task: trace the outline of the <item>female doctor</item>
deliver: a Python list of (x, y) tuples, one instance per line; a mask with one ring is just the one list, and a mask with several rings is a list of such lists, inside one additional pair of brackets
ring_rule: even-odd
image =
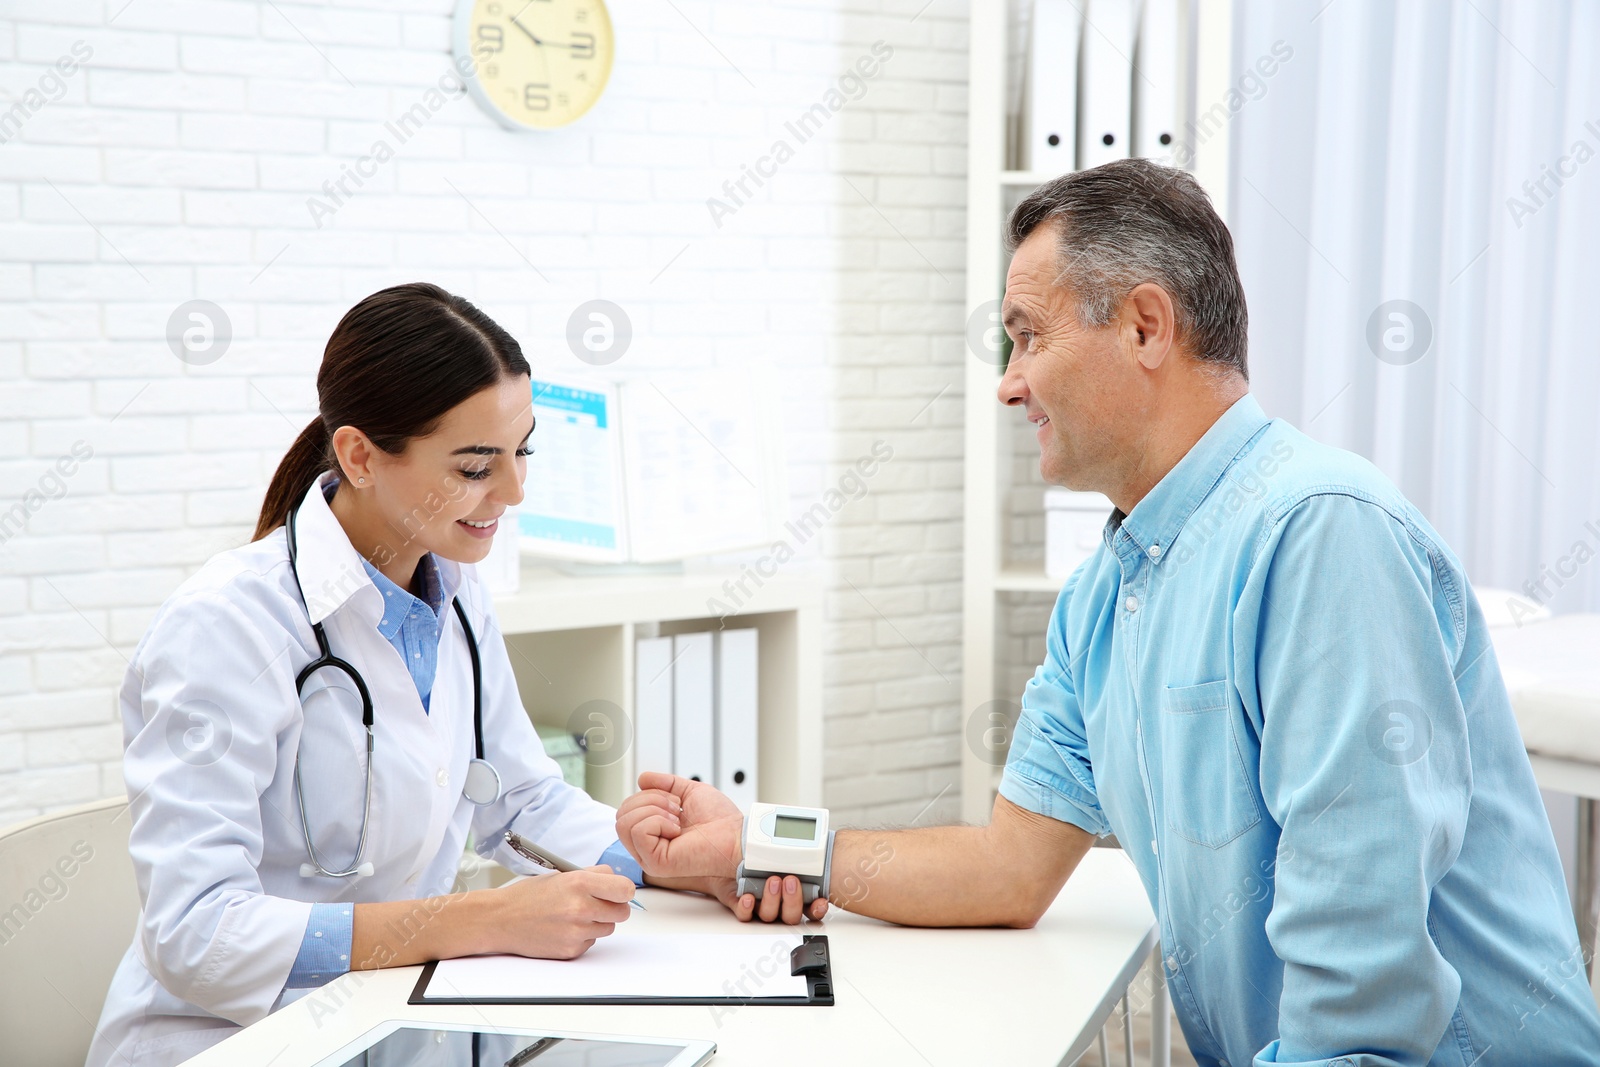
[[(132, 855), (143, 906), (137, 933), (113, 980), (87, 1064), (176, 1064), (348, 970), (491, 952), (575, 958), (627, 917), (640, 868), (616, 841), (615, 811), (563, 782), (524, 712), (493, 609), (472, 565), (486, 556), (503, 511), (520, 500), (531, 432), (529, 367), (514, 339), (471, 303), (429, 284), (411, 284), (380, 291), (348, 311), (330, 338), (318, 376), (319, 415), (296, 440), (271, 481), (252, 543), (214, 557), (158, 610), (132, 660), (121, 693)], [(469, 831), (480, 853), (526, 874), (537, 870), (502, 843), (507, 829), (592, 869), (517, 881), (499, 889), (449, 895)]]

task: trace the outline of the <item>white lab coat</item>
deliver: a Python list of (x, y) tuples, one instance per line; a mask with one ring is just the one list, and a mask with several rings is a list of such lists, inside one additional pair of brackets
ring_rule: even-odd
[[(399, 654), (377, 630), (383, 600), (322, 494), (328, 475), (307, 491), (298, 515), (298, 566), (304, 601), (289, 567), (285, 530), (213, 558), (160, 608), (135, 653), (120, 694), (126, 746), (124, 770), (131, 807), (131, 853), (143, 904), (138, 930), (113, 979), (86, 1065), (178, 1063), (311, 990), (284, 990), (315, 902), (365, 902), (428, 897), (450, 891), (469, 829), (483, 851), (516, 870), (533, 872), (500, 842), (508, 827), (580, 863), (593, 864), (615, 839), (614, 811), (564, 782), (525, 714), (493, 608), (472, 567), (438, 559), (443, 589), (460, 597), (481, 645), (485, 755), (503, 778), (501, 799), (480, 809), (461, 795), (473, 741), (471, 664), (455, 611), (446, 608), (428, 713)], [(292, 779), (298, 750), (314, 843), (328, 868), (344, 869), (355, 853), (363, 806), (366, 756), (359, 697), (343, 673), (323, 669), (308, 680), (303, 701), (294, 678), (318, 653), (310, 620), (323, 621), (332, 651), (361, 671), (374, 703), (373, 797), (366, 855), (376, 870), (369, 878), (301, 877), (307, 856)]]

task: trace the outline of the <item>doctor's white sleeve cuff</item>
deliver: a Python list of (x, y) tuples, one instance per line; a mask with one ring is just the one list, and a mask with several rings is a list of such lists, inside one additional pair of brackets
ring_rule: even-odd
[(350, 954), (353, 936), (353, 903), (313, 904), (301, 947), (286, 982), (286, 988), (294, 989), (320, 986), (350, 970)]
[(615, 872), (631, 879), (636, 886), (642, 887), (645, 883), (642, 868), (628, 852), (623, 844), (618, 840), (608, 847), (602, 854), (598, 862), (611, 867)]

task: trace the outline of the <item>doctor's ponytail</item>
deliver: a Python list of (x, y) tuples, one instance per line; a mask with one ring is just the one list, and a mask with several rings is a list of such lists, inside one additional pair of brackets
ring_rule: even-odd
[(331, 441), (329, 433), (320, 414), (300, 433), (277, 468), (266, 495), (253, 540), (260, 539), (285, 522), (288, 514), (315, 478), (329, 468), (328, 457)]
[(317, 477), (338, 467), (330, 439), (334, 429), (348, 425), (361, 430), (378, 449), (400, 455), (411, 438), (430, 434), (442, 417), (459, 403), (509, 377), (531, 373), (515, 339), (475, 305), (432, 284), (414, 283), (385, 289), (362, 300), (341, 319), (329, 339), (317, 377), (319, 415), (297, 436), (269, 483), (253, 538), (261, 539), (283, 524)]

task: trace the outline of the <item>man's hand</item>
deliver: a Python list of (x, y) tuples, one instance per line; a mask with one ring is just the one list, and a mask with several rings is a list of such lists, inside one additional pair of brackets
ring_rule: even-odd
[(643, 772), (639, 777), (640, 792), (626, 799), (618, 811), (617, 836), (642, 867), (650, 884), (705, 893), (719, 899), (742, 922), (758, 917), (765, 923), (780, 919), (787, 924), (798, 924), (804, 914), (820, 920), (827, 911), (827, 900), (818, 898), (807, 912), (802, 903), (798, 878), (769, 878), (760, 906), (752, 894), (737, 895), (735, 873), (741, 859), (743, 816), (735, 804), (711, 785), (660, 772)]

